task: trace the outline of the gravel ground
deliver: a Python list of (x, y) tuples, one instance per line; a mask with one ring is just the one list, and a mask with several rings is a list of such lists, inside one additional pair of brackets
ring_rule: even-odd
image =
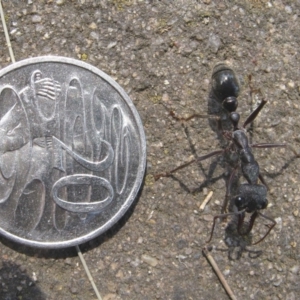
[[(249, 96), (248, 76), (252, 75), (252, 86), (262, 90), (269, 101), (255, 122), (252, 133), (253, 142), (287, 142), (299, 151), (300, 134), (299, 101), (300, 86), (299, 73), (299, 29), (300, 1), (276, 0), (272, 1), (166, 0), (100, 0), (50, 0), (24, 1), (12, 0), (3, 3), (16, 60), (43, 55), (60, 55), (84, 60), (112, 76), (129, 94), (141, 116), (147, 137), (148, 164), (144, 185), (138, 198), (126, 216), (106, 234), (80, 247), (104, 300), (123, 299), (224, 299), (228, 298), (202, 251), (211, 229), (213, 216), (219, 214), (225, 193), (224, 164), (220, 159), (209, 159), (199, 164), (194, 164), (179, 172), (172, 178), (163, 178), (155, 182), (153, 175), (173, 168), (197, 155), (204, 154), (220, 147), (220, 142), (208, 119), (195, 119), (183, 124), (171, 118), (164, 105), (168, 105), (180, 116), (190, 115), (194, 112), (207, 113), (212, 69), (216, 63), (225, 60), (232, 65), (238, 74), (242, 89), (238, 110), (244, 120), (262, 98), (258, 95), (252, 102)], [(271, 205), (263, 212), (277, 221), (277, 226), (262, 243), (247, 248), (262, 253), (256, 256), (239, 248), (227, 248), (224, 242), (224, 224), (218, 224), (211, 245), (215, 247), (212, 253), (221, 270), (238, 299), (299, 299), (300, 196), (298, 160), (290, 149), (256, 149), (255, 155), (260, 164), (263, 175), (270, 188), (268, 199)], [(0, 237), (0, 299), (96, 299), (74, 248), (56, 251), (27, 248)], [(2, 28), (1, 30), (0, 67), (8, 66), (10, 62)], [(209, 190), (214, 192), (211, 202), (201, 212), (199, 206)], [(265, 220), (260, 220), (254, 228), (264, 228)], [(228, 256), (239, 254), (242, 258), (230, 260)], [(257, 230), (253, 231), (253, 239), (258, 235)]]

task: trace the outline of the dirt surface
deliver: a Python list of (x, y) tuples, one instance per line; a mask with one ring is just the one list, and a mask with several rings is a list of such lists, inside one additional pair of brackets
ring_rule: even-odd
[[(86, 260), (103, 299), (170, 299), (174, 300), (193, 299), (227, 299), (228, 297), (202, 252), (202, 248), (209, 236), (214, 215), (220, 214), (225, 192), (226, 163), (221, 159), (212, 158), (179, 171), (173, 178), (163, 178), (155, 182), (152, 175), (171, 169), (192, 158), (220, 148), (220, 142), (208, 119), (195, 119), (183, 124), (171, 118), (165, 106), (171, 107), (177, 115), (186, 116), (196, 112), (203, 114), (208, 112), (211, 73), (215, 63), (226, 60), (236, 70), (242, 87), (238, 110), (244, 120), (260, 101), (261, 95), (255, 95), (253, 104), (249, 96), (248, 76), (252, 75), (252, 86), (262, 90), (269, 101), (255, 122), (252, 132), (253, 142), (287, 142), (299, 151), (300, 133), (299, 27), (300, 1), (234, 1), (192, 0), (158, 1), (126, 0), (22, 1), (12, 0), (3, 2), (16, 60), (50, 54), (82, 59), (112, 76), (129, 94), (141, 116), (147, 137), (147, 168), (144, 185), (137, 200), (125, 217), (106, 234), (81, 246)], [(211, 243), (215, 260), (238, 299), (299, 299), (300, 196), (298, 159), (290, 149), (257, 149), (253, 151), (261, 167), (261, 171), (270, 188), (268, 198), (270, 205), (263, 213), (277, 221), (276, 227), (264, 241), (247, 249), (263, 252), (254, 255), (239, 248), (229, 249), (224, 242), (225, 224), (219, 223)], [(97, 299), (93, 291), (74, 248), (55, 251), (27, 248), (0, 237), (0, 299)], [(0, 67), (8, 66), (10, 62), (3, 32), (1, 28)], [(209, 190), (215, 193), (203, 212), (199, 207)], [(253, 240), (257, 237), (259, 228), (264, 229), (266, 220), (260, 219), (253, 232)], [(242, 258), (230, 260), (229, 255), (237, 256), (240, 252)]]

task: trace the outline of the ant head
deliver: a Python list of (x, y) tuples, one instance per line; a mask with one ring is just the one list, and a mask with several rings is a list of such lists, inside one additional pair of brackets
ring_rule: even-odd
[(228, 111), (228, 112), (232, 112), (236, 111), (236, 110), (238, 106), (238, 102), (236, 97), (232, 96), (225, 98), (222, 103), (224, 109)]
[(268, 205), (268, 201), (266, 198), (266, 187), (262, 185), (252, 184), (253, 185), (247, 184), (242, 184), (240, 187), (240, 194), (236, 196), (233, 200), (234, 200), (234, 205), (237, 207), (238, 211), (244, 210), (249, 213), (251, 213), (258, 210), (265, 209)]
[(261, 199), (257, 199), (250, 197), (244, 197), (240, 195), (239, 195), (234, 198), (234, 205), (237, 207), (238, 211), (245, 209), (247, 213), (251, 213), (257, 210), (259, 210), (267, 208), (268, 204), (268, 199), (265, 198)]
[(240, 119), (240, 115), (236, 112), (231, 112), (230, 117), (230, 119), (234, 127), (234, 131), (235, 130), (238, 128), (238, 124)]
[(234, 203), (238, 210), (239, 211), (244, 210), (248, 213), (251, 213), (259, 209), (261, 209), (257, 207), (257, 203), (251, 199), (247, 198), (249, 197), (244, 197), (240, 195), (239, 195), (234, 198)]
[(239, 195), (234, 198), (234, 204), (237, 208), (239, 212), (240, 211), (247, 208), (248, 204), (248, 202), (246, 198), (241, 196), (242, 195)]

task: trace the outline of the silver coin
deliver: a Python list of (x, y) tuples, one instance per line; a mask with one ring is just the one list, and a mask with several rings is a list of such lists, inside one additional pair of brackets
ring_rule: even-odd
[(98, 69), (86, 63), (68, 58), (50, 56), (27, 59), (0, 70), (0, 233), (18, 242), (32, 246), (48, 248), (58, 248), (76, 245), (91, 239), (107, 230), (121, 218), (135, 199), (143, 179), (146, 162), (146, 149), (145, 136), (140, 118), (130, 98), (114, 80)]

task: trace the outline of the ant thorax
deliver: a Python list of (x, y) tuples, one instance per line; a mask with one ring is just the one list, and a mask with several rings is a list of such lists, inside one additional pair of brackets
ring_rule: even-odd
[(234, 130), (232, 133), (232, 139), (234, 143), (237, 147), (239, 149), (246, 149), (250, 148), (248, 139), (246, 130), (243, 127), (242, 129)]

